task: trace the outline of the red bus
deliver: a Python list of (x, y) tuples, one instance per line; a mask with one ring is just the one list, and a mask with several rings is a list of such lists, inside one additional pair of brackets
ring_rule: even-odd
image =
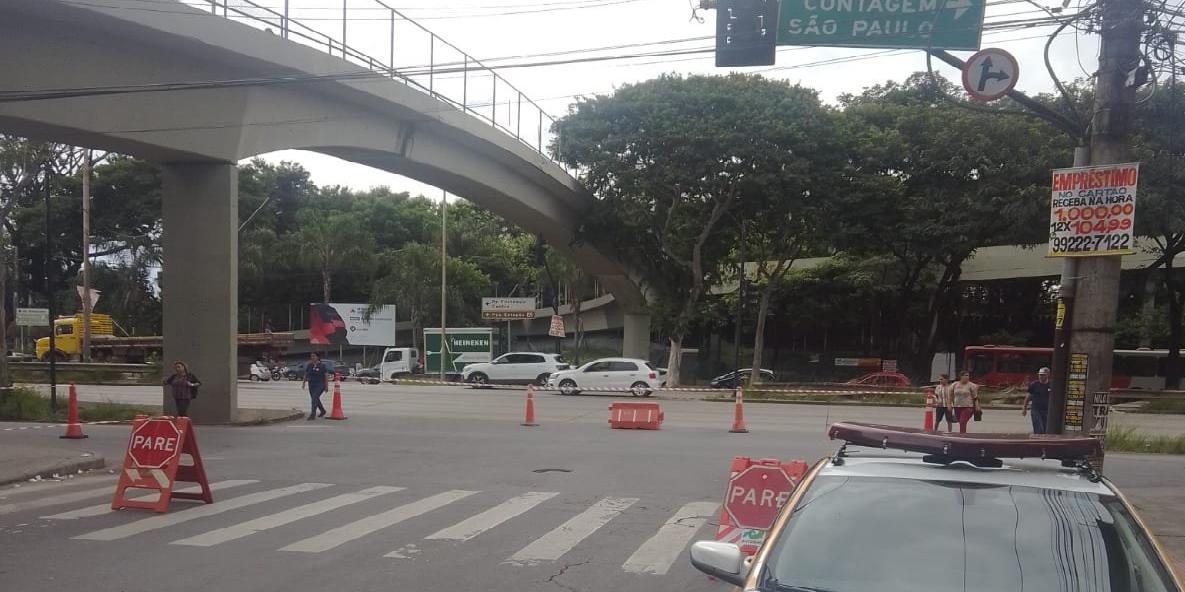
[[(972, 379), (975, 383), (993, 387), (1014, 386), (1023, 386), (1036, 379), (1038, 368), (1051, 366), (1053, 349), (1047, 348), (984, 345), (980, 346), (966, 346), (963, 368), (970, 371)], [(1157, 390), (1165, 388), (1165, 361), (1167, 350), (1140, 349), (1136, 350), (1114, 350), (1112, 364), (1112, 388), (1124, 388)]]

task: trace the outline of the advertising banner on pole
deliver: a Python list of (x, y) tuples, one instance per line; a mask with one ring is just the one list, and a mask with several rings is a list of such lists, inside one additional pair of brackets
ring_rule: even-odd
[(311, 344), (335, 345), (395, 346), (396, 328), (396, 305), (384, 305), (376, 308), (367, 319), (366, 312), (370, 308), (370, 304), (328, 303), (314, 303), (310, 305), (309, 324), (309, 339)]
[(533, 297), (482, 297), (481, 314), (483, 320), (507, 320), (530, 319), (535, 318), (536, 302)]
[(1119, 164), (1053, 170), (1048, 257), (1072, 256), (1102, 256), (1131, 254), (1134, 249), (1134, 223), (1139, 163)]

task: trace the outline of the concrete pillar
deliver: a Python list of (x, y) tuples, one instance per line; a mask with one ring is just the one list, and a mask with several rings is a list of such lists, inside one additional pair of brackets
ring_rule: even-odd
[[(197, 424), (228, 423), (237, 416), (237, 304), (238, 236), (237, 168), (234, 164), (211, 163), (175, 163), (162, 166), (163, 194), (163, 279), (162, 283), (164, 358), (166, 373), (173, 360), (183, 360), (202, 382), (198, 399), (191, 405), (189, 414)], [(166, 414), (175, 411), (172, 399), (167, 390), (163, 395)]]
[(622, 350), (623, 357), (639, 358), (649, 360), (651, 319), (649, 314), (637, 314), (625, 313), (624, 318), (624, 332)]

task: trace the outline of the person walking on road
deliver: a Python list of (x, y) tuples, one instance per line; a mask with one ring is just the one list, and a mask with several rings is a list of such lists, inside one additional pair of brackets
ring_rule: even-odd
[(322, 404), (320, 398), (326, 391), (329, 372), (327, 365), (322, 361), (317, 353), (311, 353), (302, 380), (302, 389), (307, 381), (311, 402), (311, 410), (307, 420), (314, 420), (319, 416), (326, 416), (326, 410)]
[(174, 373), (163, 380), (163, 384), (168, 387), (175, 403), (178, 417), (188, 417), (188, 410), (192, 400), (197, 398), (200, 381), (196, 376), (189, 372), (187, 365), (179, 360), (173, 363)]
[(955, 413), (955, 419), (959, 425), (959, 433), (967, 433), (967, 423), (971, 420), (979, 406), (978, 399), (978, 385), (970, 381), (970, 373), (965, 370), (960, 375), (959, 381), (950, 386), (950, 397)]
[(1032, 424), (1033, 434), (1042, 434), (1047, 432), (1048, 407), (1051, 389), (1050, 378), (1050, 368), (1042, 367), (1038, 372), (1038, 380), (1030, 383), (1022, 409), (1022, 416), (1029, 413)]
[(953, 431), (953, 423), (955, 419), (953, 407), (951, 399), (951, 387), (948, 374), (941, 374), (939, 383), (935, 388), (934, 430), (938, 432), (941, 423), (945, 416), (948, 433)]

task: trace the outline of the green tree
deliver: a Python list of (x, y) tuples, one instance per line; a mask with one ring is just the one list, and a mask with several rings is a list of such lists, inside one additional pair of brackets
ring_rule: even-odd
[(639, 269), (647, 279), (645, 288), (658, 328), (666, 333), (670, 344), (669, 384), (679, 384), (682, 344), (708, 286), (721, 277), (721, 268), (735, 242), (735, 228), (728, 228), (725, 217), (733, 210), (744, 211), (743, 202), (771, 191), (785, 162), (809, 153), (820, 138), (814, 135), (823, 110), (813, 90), (752, 76), (738, 74), (722, 77), (669, 75), (618, 89), (613, 95), (580, 100), (556, 126), (564, 140), (555, 150), (564, 162), (577, 168), (598, 199), (583, 228), (584, 238), (615, 247), (620, 258)]
[(905, 349), (915, 374), (928, 368), (943, 317), (951, 315), (963, 264), (980, 246), (1040, 242), (1046, 235), (1049, 169), (1070, 161), (1070, 141), (1046, 123), (967, 105), (939, 94), (954, 95), (953, 86), (942, 80), (936, 84), (924, 74), (916, 74), (903, 84), (891, 83), (871, 88), (858, 96), (843, 96), (845, 128), (854, 145), (848, 187), (835, 202), (836, 238), (839, 247), (857, 255), (890, 254), (897, 269), (898, 290), (892, 306), (897, 324), (893, 332), (906, 341)]
[(326, 214), (312, 209), (300, 211), (297, 216), (299, 229), (292, 235), (292, 239), (303, 258), (316, 269), (320, 276), (323, 302), (330, 302), (333, 273), (347, 267), (360, 267), (369, 261), (374, 251), (372, 236), (363, 231), (363, 222), (356, 214), (335, 212)]

